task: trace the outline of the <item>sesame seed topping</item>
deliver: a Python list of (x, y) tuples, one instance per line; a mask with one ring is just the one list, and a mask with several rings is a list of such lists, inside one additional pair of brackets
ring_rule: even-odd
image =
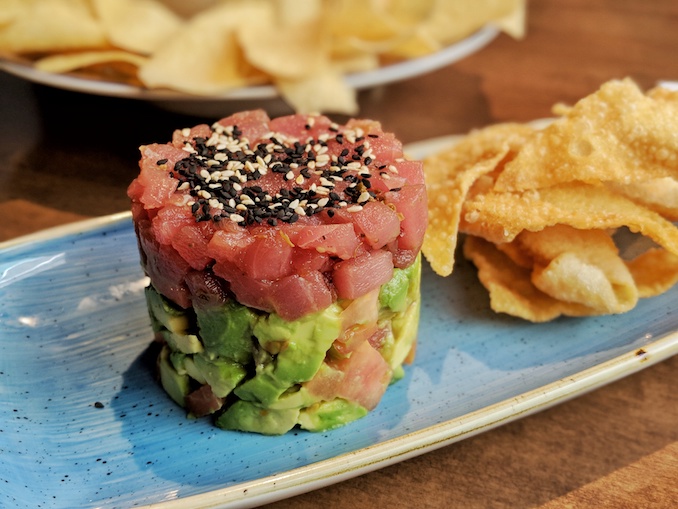
[[(216, 123), (211, 126), (211, 134), (205, 137), (191, 136), (193, 130), (189, 128), (180, 130), (183, 137), (181, 148), (186, 152), (186, 157), (176, 162), (173, 168), (167, 168), (170, 177), (179, 181), (176, 190), (186, 196), (184, 201), (191, 209), (196, 221), (217, 220), (225, 219), (242, 225), (259, 224), (278, 225), (280, 221), (294, 223), (301, 217), (324, 211), (331, 217), (335, 208), (345, 208), (351, 212), (362, 210), (362, 205), (372, 200), (379, 200), (382, 192), (370, 182), (374, 171), (384, 180), (398, 171), (395, 165), (378, 161), (370, 147), (370, 140), (379, 135), (365, 134), (364, 129), (346, 127), (333, 123), (319, 127), (320, 134), (311, 137), (311, 129), (317, 126), (317, 117), (309, 115), (305, 119), (306, 134), (300, 139), (281, 133), (271, 131), (250, 143), (238, 126), (226, 126)], [(167, 164), (167, 159), (160, 159), (155, 163), (160, 166)], [(256, 182), (266, 175), (265, 184)]]

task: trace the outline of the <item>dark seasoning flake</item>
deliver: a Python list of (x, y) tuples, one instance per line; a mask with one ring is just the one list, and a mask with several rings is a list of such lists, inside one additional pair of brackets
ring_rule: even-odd
[[(278, 133), (268, 132), (256, 146), (250, 144), (237, 126), (226, 126), (216, 123), (211, 126), (212, 135), (208, 138), (195, 137), (182, 148), (189, 156), (177, 162), (170, 176), (180, 181), (176, 190), (188, 192), (187, 203), (197, 221), (214, 221), (229, 220), (243, 226), (266, 223), (275, 227), (279, 221), (290, 223), (298, 221), (300, 216), (308, 216), (325, 211), (332, 218), (335, 209), (345, 208), (349, 212), (359, 212), (365, 203), (379, 198), (370, 181), (373, 171), (378, 171), (382, 179), (398, 172), (393, 165), (377, 165), (370, 147), (370, 139), (377, 138), (375, 134), (365, 135), (361, 128), (340, 130), (337, 124), (332, 123), (327, 132), (316, 137), (309, 136), (303, 141)], [(329, 155), (329, 143), (350, 144), (337, 155)], [(277, 191), (268, 193), (265, 188), (271, 189), (270, 181), (275, 179)], [(314, 117), (309, 117), (306, 130), (313, 128)], [(265, 186), (255, 184), (268, 175)], [(182, 130), (183, 136), (189, 136), (191, 129)], [(165, 158), (156, 162), (161, 165), (168, 163)]]

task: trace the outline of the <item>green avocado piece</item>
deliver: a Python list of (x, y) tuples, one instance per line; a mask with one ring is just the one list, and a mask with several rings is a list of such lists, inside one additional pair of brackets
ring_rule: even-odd
[(368, 410), (357, 404), (341, 398), (335, 398), (334, 400), (317, 403), (308, 408), (302, 409), (299, 415), (299, 423), (302, 428), (314, 432), (328, 431), (342, 426), (367, 415)]
[(393, 349), (390, 356), (389, 363), (392, 369), (401, 365), (410, 352), (416, 340), (417, 336), (420, 313), (420, 299), (410, 303), (407, 310), (394, 316), (392, 322), (392, 327), (394, 338)]
[(309, 394), (305, 387), (296, 385), (283, 393), (277, 400), (270, 404), (268, 408), (279, 410), (296, 408), (294, 409), (299, 409), (310, 406), (320, 400), (320, 397)]
[(163, 346), (158, 358), (158, 367), (161, 383), (164, 389), (175, 402), (181, 406), (185, 406), (185, 397), (189, 392), (189, 377), (185, 374), (179, 374), (170, 361), (170, 350), (167, 346)]
[(145, 294), (148, 307), (152, 322), (154, 322), (154, 330), (158, 331), (157, 324), (158, 322), (166, 329), (174, 333), (181, 334), (186, 334), (189, 327), (189, 318), (185, 311), (173, 304), (158, 293), (155, 290), (151, 285), (145, 288)]
[(394, 269), (394, 274), (390, 281), (386, 283), (380, 288), (379, 301), (382, 308), (389, 308), (394, 312), (400, 312), (405, 310), (408, 304), (408, 298), (411, 294), (411, 287), (413, 284), (418, 287), (421, 269), (421, 261), (419, 255), (413, 264), (404, 269)]
[(193, 357), (180, 352), (170, 352), (169, 357), (169, 361), (179, 375), (187, 375), (201, 384), (201, 385), (207, 383), (207, 382), (204, 376), (196, 367)]
[(255, 376), (235, 389), (235, 394), (240, 398), (247, 401), (255, 401), (267, 406), (273, 403), (287, 390), (295, 384), (310, 380), (323, 362), (326, 352), (342, 330), (341, 307), (335, 303), (316, 313), (308, 315), (294, 321), (285, 321), (274, 313), (259, 318), (253, 328), (253, 333), (263, 349), (273, 354), (270, 362), (257, 365)]
[(199, 307), (195, 308), (201, 338), (204, 346), (205, 352), (213, 356), (218, 356), (230, 359), (241, 364), (246, 364), (252, 361), (252, 344), (251, 337), (253, 324), (256, 319), (256, 314), (246, 307), (233, 301), (229, 301), (222, 305), (203, 308)]
[(186, 354), (192, 354), (202, 352), (204, 348), (198, 337), (192, 334), (181, 334), (173, 332), (169, 330), (162, 330), (160, 333), (172, 350), (179, 351)]
[(393, 276), (390, 281), (381, 286), (379, 296), (379, 300), (381, 307), (387, 307), (396, 312), (402, 311), (406, 305), (409, 283), (409, 278), (406, 270), (395, 268)]
[(272, 410), (263, 408), (256, 403), (244, 401), (236, 401), (222, 414), (216, 419), (215, 425), (223, 429), (234, 430), (251, 432), (255, 432), (268, 435), (278, 435), (286, 433), (296, 425), (299, 415), (299, 409)]
[(227, 359), (218, 358), (210, 360), (205, 355), (194, 355), (192, 359), (196, 369), (210, 386), (215, 396), (220, 397), (226, 397), (247, 374), (246, 369), (240, 364), (231, 360)]

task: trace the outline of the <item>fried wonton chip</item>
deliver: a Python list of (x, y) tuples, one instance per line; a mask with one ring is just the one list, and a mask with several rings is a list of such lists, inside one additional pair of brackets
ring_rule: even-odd
[(464, 239), (463, 248), (464, 256), (474, 264), (478, 270), (478, 277), (483, 285), (489, 292), (491, 309), (498, 313), (504, 313), (534, 322), (544, 322), (552, 320), (562, 315), (575, 316), (584, 316), (592, 314), (591, 310), (579, 304), (560, 301), (548, 295), (536, 288), (532, 282), (531, 270), (517, 265), (493, 244), (481, 238), (469, 236)]
[(639, 297), (644, 298), (655, 296), (667, 291), (678, 282), (678, 256), (663, 249), (653, 248), (643, 253), (632, 260), (626, 263), (633, 277), (638, 288)]
[(464, 232), (482, 237), (496, 243), (510, 242), (523, 230), (535, 232), (557, 224), (566, 224), (578, 229), (605, 229), (626, 226), (633, 231), (647, 236), (674, 254), (678, 255), (678, 228), (659, 214), (603, 187), (579, 183), (557, 185), (537, 190), (513, 193), (492, 191), (484, 194), (476, 195), (464, 203), (460, 230)]
[(492, 134), (503, 134), (489, 147), (502, 147), (502, 140), (514, 140), (497, 125), (469, 135), (461, 144), (427, 159), (424, 166), (429, 191), (430, 217), (423, 250), (435, 272), (445, 276), (452, 271), (457, 234), (466, 234), (463, 254), (476, 265), (481, 283), (490, 291), (492, 309), (535, 321), (545, 321), (561, 315), (579, 316), (623, 313), (635, 307), (639, 298), (662, 294), (678, 282), (678, 225), (673, 223), (678, 217), (678, 94), (658, 88), (644, 95), (630, 79), (605, 83), (600, 90), (571, 107), (559, 106), (555, 109), (563, 116), (542, 129), (530, 130), (517, 137), (521, 141), (499, 158), (491, 161), (483, 150), (468, 151), (475, 141), (492, 139)]
[(519, 191), (542, 188), (568, 182), (582, 182), (594, 184), (609, 182), (628, 184), (666, 177), (678, 178), (678, 101), (665, 100), (668, 94), (646, 95), (629, 79), (607, 82), (596, 92), (581, 100), (571, 109), (561, 111), (565, 114), (536, 135), (525, 145), (515, 159), (508, 164), (496, 184), (496, 191)]
[(478, 178), (494, 171), (508, 154), (516, 152), (525, 140), (534, 131), (531, 127), (519, 124), (503, 124), (471, 134), (452, 149), (429, 157), (424, 163), (427, 170), (427, 191), (429, 199), (429, 226), (426, 232), (423, 248), (423, 252), (435, 272), (444, 276), (449, 275), (453, 269), (461, 207), (468, 191)]
[(613, 182), (608, 182), (607, 185), (614, 191), (627, 197), (635, 202), (653, 210), (671, 221), (678, 221), (678, 180), (670, 177), (664, 177), (631, 184), (621, 184)]
[(626, 265), (620, 257), (617, 247), (609, 234), (605, 231), (594, 229), (577, 229), (561, 224), (536, 232), (524, 231), (514, 241), (533, 261), (532, 282), (539, 289), (557, 300), (581, 304), (601, 314), (612, 314), (625, 312), (631, 309), (637, 304), (638, 292), (633, 278)]

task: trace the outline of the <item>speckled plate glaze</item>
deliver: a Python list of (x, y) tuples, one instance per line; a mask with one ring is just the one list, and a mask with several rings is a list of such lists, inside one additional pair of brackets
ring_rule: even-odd
[[(678, 352), (678, 315), (674, 312), (678, 288), (656, 298), (641, 301), (636, 310), (620, 316), (557, 320), (543, 325), (494, 314), (471, 266), (460, 260), (452, 277), (443, 280), (426, 268), (423, 277), (423, 304), (417, 358), (402, 380), (390, 387), (380, 405), (367, 417), (330, 433), (293, 432), (277, 438), (217, 430), (206, 420), (189, 420), (152, 379), (153, 358), (149, 353), (151, 334), (142, 289), (144, 285), (131, 219), (126, 213), (50, 230), (0, 245), (0, 508), (192, 508), (251, 507), (328, 485), (423, 453), (546, 408), (646, 367)], [(450, 139), (410, 147), (409, 152), (418, 156)]]

